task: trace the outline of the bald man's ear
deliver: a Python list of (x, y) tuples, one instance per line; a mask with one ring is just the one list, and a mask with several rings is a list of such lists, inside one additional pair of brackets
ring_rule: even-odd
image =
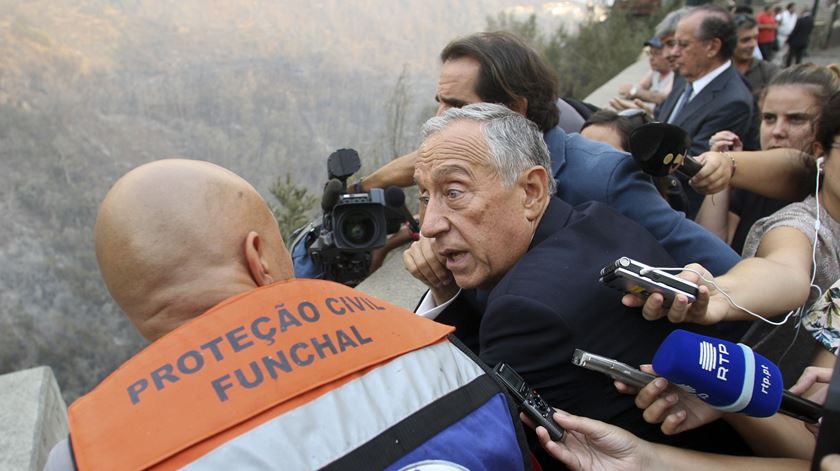
[(247, 266), (252, 278), (257, 286), (264, 286), (275, 282), (269, 272), (269, 267), (263, 252), (262, 241), (258, 233), (254, 231), (250, 231), (246, 237), (244, 250)]
[(529, 221), (533, 221), (541, 217), (545, 207), (545, 203), (549, 196), (548, 173), (544, 167), (540, 166), (534, 166), (523, 173), (520, 178), (519, 182), (523, 191), (523, 202), (526, 217)]

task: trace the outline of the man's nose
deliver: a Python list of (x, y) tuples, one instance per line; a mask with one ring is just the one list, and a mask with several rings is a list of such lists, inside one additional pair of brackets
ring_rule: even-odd
[(443, 103), (439, 103), (438, 108), (436, 114), (436, 116), (440, 116), (447, 111), (450, 107), (449, 105)]
[(772, 130), (772, 134), (776, 137), (784, 137), (787, 133), (787, 125), (782, 119), (777, 119), (776, 123), (773, 126)]
[(421, 226), (421, 236), (428, 238), (434, 238), (444, 233), (448, 230), (449, 225), (445, 215), (445, 209), (435, 198), (431, 198), (425, 208), (422, 219)]

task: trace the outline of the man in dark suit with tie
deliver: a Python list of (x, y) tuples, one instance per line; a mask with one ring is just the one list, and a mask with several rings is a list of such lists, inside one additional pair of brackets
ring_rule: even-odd
[[(692, 139), (690, 154), (696, 156), (709, 150), (709, 139), (715, 133), (722, 130), (730, 130), (749, 142), (753, 140), (749, 133), (753, 110), (753, 97), (747, 85), (732, 64), (731, 58), (737, 43), (736, 26), (728, 12), (714, 5), (703, 5), (692, 10), (677, 24), (674, 45), (669, 52), (673, 55), (680, 77), (675, 82), (671, 92), (656, 113), (657, 120), (674, 124), (685, 130)], [(689, 190), (689, 217), (694, 218), (704, 197)]]
[(621, 305), (621, 293), (598, 282), (600, 269), (626, 255), (653, 266), (673, 266), (674, 261), (647, 230), (599, 201), (573, 207), (556, 197), (547, 148), (537, 127), (522, 116), (501, 105), (481, 103), (451, 109), (425, 123), (426, 138), (418, 152), (414, 176), (418, 186), (423, 218), (421, 230), (424, 237), (409, 249), (403, 258), (410, 273), (428, 257), (437, 258), (455, 284), (441, 285), (430, 282), (432, 274), (422, 279), (431, 287), (416, 312), (456, 327), (455, 335), (491, 366), (504, 362), (512, 366), (550, 405), (616, 424), (652, 440), (720, 450), (710, 442), (727, 443), (705, 438), (706, 429), (692, 436), (667, 437), (641, 417), (631, 397), (619, 395), (608, 378), (569, 363), (576, 348), (608, 356), (630, 364), (647, 363), (673, 326), (644, 320), (639, 310)]
[(787, 39), (787, 43), (790, 48), (786, 57), (786, 67), (801, 63), (803, 55), (808, 46), (811, 33), (814, 27), (814, 18), (810, 13), (810, 9), (805, 8), (797, 19), (793, 30)]

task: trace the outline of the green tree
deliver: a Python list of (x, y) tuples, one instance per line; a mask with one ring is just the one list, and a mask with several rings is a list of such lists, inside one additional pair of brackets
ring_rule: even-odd
[(291, 249), (290, 245), (292, 232), (308, 222), (317, 203), (317, 197), (311, 194), (306, 186), (295, 184), (292, 180), (291, 174), (287, 173), (284, 177), (278, 177), (269, 190), (279, 203), (279, 206), (270, 205), (274, 216), (277, 221), (282, 235), (287, 247)]
[(538, 50), (544, 49), (545, 43), (542, 35), (537, 24), (536, 14), (531, 14), (526, 20), (519, 20), (511, 13), (500, 12), (495, 18), (491, 17), (487, 17), (486, 22), (487, 22), (486, 31), (508, 31), (513, 33)]
[(580, 24), (577, 34), (571, 34), (562, 27), (546, 34), (539, 31), (535, 15), (531, 15), (527, 19), (519, 20), (511, 15), (500, 14), (496, 19), (487, 18), (487, 30), (506, 30), (518, 35), (536, 49), (556, 71), (560, 81), (558, 92), (560, 96), (582, 99), (638, 59), (644, 41), (649, 38), (656, 24), (668, 11), (661, 11), (649, 16), (634, 16), (613, 8), (605, 21), (588, 20)]

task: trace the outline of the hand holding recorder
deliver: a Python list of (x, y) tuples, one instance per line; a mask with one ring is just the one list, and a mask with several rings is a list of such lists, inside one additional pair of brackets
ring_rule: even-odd
[(642, 307), (643, 316), (648, 320), (656, 320), (666, 316), (670, 322), (677, 323), (688, 322), (705, 325), (715, 324), (725, 319), (730, 308), (730, 303), (712, 284), (704, 281), (713, 279), (711, 273), (699, 264), (689, 264), (676, 277), (692, 283), (698, 287), (694, 300), (683, 294), (676, 294), (672, 302), (667, 304), (665, 296), (659, 293), (654, 293), (646, 298), (635, 294), (629, 293), (622, 298), (622, 304), (629, 307)]

